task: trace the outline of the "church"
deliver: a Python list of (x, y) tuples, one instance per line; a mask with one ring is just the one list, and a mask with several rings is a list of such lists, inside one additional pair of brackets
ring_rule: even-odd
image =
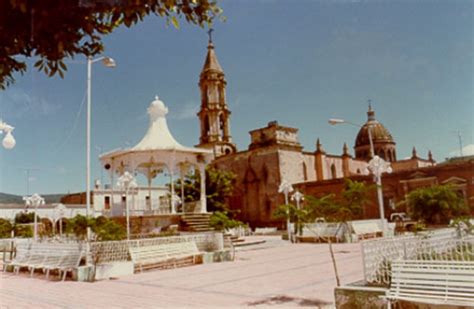
[[(367, 174), (368, 161), (372, 158), (371, 145), (372, 139), (374, 153), (390, 163), (393, 171), (391, 175), (384, 174), (384, 202), (387, 215), (395, 211), (394, 206), (412, 189), (433, 184), (454, 183), (473, 210), (474, 206), (474, 159), (470, 158), (453, 163), (436, 164), (430, 151), (425, 158), (419, 157), (414, 147), (411, 159), (397, 160), (396, 143), (388, 129), (376, 119), (374, 109), (369, 105), (366, 122), (360, 129), (355, 139), (354, 148), (354, 157), (350, 154), (348, 146), (344, 143), (341, 154), (329, 154), (324, 151), (321, 141), (317, 140), (313, 151), (304, 150), (298, 139), (298, 129), (282, 125), (275, 121), (270, 121), (266, 127), (250, 131), (250, 144), (246, 150), (239, 150), (232, 141), (230, 123), (231, 112), (226, 100), (226, 88), (227, 84), (224, 71), (218, 61), (214, 45), (210, 38), (204, 65), (199, 78), (201, 101), (200, 110), (197, 115), (200, 122), (200, 137), (198, 147), (212, 150), (214, 157), (211, 166), (231, 171), (236, 175), (234, 193), (228, 202), (230, 209), (236, 212), (239, 219), (249, 223), (252, 227), (273, 225), (281, 227), (281, 221), (273, 218), (272, 213), (279, 205), (284, 204), (284, 195), (277, 192), (281, 181), (287, 181), (303, 193), (317, 196), (341, 192), (345, 177), (373, 184), (373, 177)], [(374, 204), (363, 210), (365, 218), (377, 218), (379, 215), (374, 193)]]

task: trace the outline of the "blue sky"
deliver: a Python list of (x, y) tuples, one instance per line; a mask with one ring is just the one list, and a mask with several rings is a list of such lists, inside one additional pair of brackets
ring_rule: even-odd
[[(461, 134), (466, 153), (474, 148), (474, 94), (473, 1), (321, 1), (243, 0), (221, 2), (227, 21), (216, 23), (213, 36), (219, 60), (226, 74), (228, 105), (232, 112), (231, 132), (239, 150), (245, 150), (249, 144), (249, 131), (266, 125), (269, 121), (276, 120), (281, 124), (298, 128), (300, 140), (306, 151), (313, 151), (318, 136), (328, 153), (341, 154), (344, 141), (353, 146), (358, 129), (350, 126), (329, 126), (326, 120), (336, 116), (361, 124), (366, 121), (367, 99), (372, 99), (377, 118), (389, 129), (397, 143), (398, 158), (410, 156), (413, 145), (423, 157), (431, 149), (436, 160), (440, 161), (459, 152), (457, 130)], [(117, 61), (116, 69), (108, 69), (98, 63), (93, 66), (92, 119), (92, 177), (100, 179), (101, 171), (97, 158), (100, 151), (135, 145), (145, 133), (148, 123), (146, 108), (157, 94), (169, 108), (168, 125), (179, 143), (190, 146), (198, 143), (199, 123), (195, 115), (200, 103), (198, 80), (206, 53), (207, 35), (204, 29), (182, 23), (179, 30), (165, 25), (161, 18), (150, 17), (132, 28), (121, 28), (105, 39), (106, 53)], [(69, 62), (66, 78), (47, 78), (33, 69), (22, 76), (18, 75), (16, 84), (0, 94), (0, 117), (15, 127), (14, 135), (18, 143), (13, 150), (0, 149), (0, 192), (26, 194), (26, 180), (24, 168), (32, 168), (29, 181), (30, 193), (59, 193), (85, 190), (85, 109), (86, 73), (85, 59), (78, 57)]]

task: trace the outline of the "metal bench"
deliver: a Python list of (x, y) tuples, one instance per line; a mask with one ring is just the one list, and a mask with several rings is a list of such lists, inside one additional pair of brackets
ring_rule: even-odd
[(262, 228), (255, 228), (254, 235), (264, 235), (277, 233), (277, 228), (275, 227), (264, 227)]
[(196, 257), (203, 255), (201, 254), (198, 249), (195, 242), (179, 242), (175, 243), (172, 243), (148, 246), (136, 247), (130, 247), (130, 253), (135, 269), (139, 269), (141, 273), (145, 269), (156, 268), (170, 266), (176, 267), (182, 265), (183, 260), (188, 258), (192, 259), (192, 263), (196, 264)]
[(33, 243), (30, 245), (25, 246), (23, 245), (18, 247), (16, 257), (11, 262), (7, 264), (13, 266), (14, 272), (18, 274), (22, 266), (29, 269), (31, 277), (36, 269), (42, 269), (46, 274), (47, 279), (51, 270), (58, 270), (60, 276), (62, 274), (62, 280), (64, 280), (68, 271), (72, 271), (79, 266), (81, 260), (84, 254), (79, 244), (75, 243)]
[(354, 239), (355, 241), (363, 239), (375, 238), (382, 235), (383, 230), (380, 224), (380, 220), (376, 219), (378, 220), (365, 220), (351, 221), (350, 223), (352, 227), (354, 234)]
[(384, 298), (388, 300), (388, 308), (391, 308), (391, 302), (400, 300), (404, 301), (437, 305), (462, 306), (472, 306), (474, 303), (474, 261), (444, 261), (422, 260), (398, 260), (392, 262), (391, 266), (392, 270), (391, 285)]

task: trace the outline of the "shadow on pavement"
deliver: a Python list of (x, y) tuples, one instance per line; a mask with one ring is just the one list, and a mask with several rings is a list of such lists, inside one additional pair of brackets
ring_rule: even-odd
[(317, 307), (329, 305), (330, 303), (317, 299), (311, 299), (292, 297), (283, 295), (274, 296), (269, 298), (257, 301), (247, 303), (248, 306), (271, 305), (279, 305), (293, 303), (293, 305), (304, 307)]

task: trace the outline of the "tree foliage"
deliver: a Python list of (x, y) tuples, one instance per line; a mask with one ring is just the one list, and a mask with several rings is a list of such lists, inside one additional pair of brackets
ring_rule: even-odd
[[(208, 211), (229, 211), (228, 207), (226, 204), (226, 199), (232, 195), (236, 176), (231, 171), (221, 170), (208, 166), (206, 169), (206, 187), (207, 207)], [(198, 172), (192, 173), (185, 176), (184, 183), (184, 190), (185, 202), (200, 201), (200, 177)], [(178, 179), (175, 184), (175, 193), (180, 197), (181, 187), (181, 183)]]
[(88, 218), (79, 214), (73, 218), (69, 220), (66, 226), (66, 233), (70, 234), (74, 234), (77, 238), (81, 239), (85, 239), (87, 235), (87, 227), (90, 227), (92, 231), (95, 235), (96, 240), (103, 241), (121, 240), (126, 238), (126, 232), (125, 227), (119, 224), (114, 221), (102, 216), (95, 218)]
[(0, 0), (0, 89), (4, 89), (14, 82), (14, 73), (19, 72), (23, 74), (28, 68), (24, 57), (34, 57), (39, 60), (33, 65), (39, 70), (50, 76), (57, 74), (63, 77), (67, 67), (63, 60), (78, 55), (92, 56), (101, 53), (104, 49), (102, 38), (122, 25), (129, 27), (143, 20), (147, 15), (154, 15), (164, 18), (167, 23), (179, 27), (179, 19), (183, 19), (189, 23), (201, 26), (212, 23), (213, 19), (221, 14), (221, 10), (217, 5), (215, 0), (136, 0), (132, 1), (120, 0), (44, 0), (40, 1), (18, 0)]
[(243, 222), (233, 219), (229, 218), (229, 216), (228, 212), (220, 211), (214, 211), (210, 218), (210, 226), (216, 230), (219, 231), (223, 231), (227, 229), (235, 228), (236, 227), (243, 226), (244, 224)]
[(325, 220), (333, 222), (345, 222), (351, 220), (361, 219), (363, 214), (364, 207), (370, 203), (369, 194), (376, 188), (372, 185), (368, 185), (362, 182), (354, 181), (346, 178), (343, 190), (340, 197), (333, 194), (326, 195), (318, 198), (316, 197), (308, 196), (306, 206), (308, 210), (309, 219), (313, 220), (317, 218), (325, 218)]
[(468, 214), (468, 209), (463, 198), (459, 195), (451, 185), (435, 185), (430, 187), (417, 189), (409, 193), (406, 199), (406, 205), (410, 217), (416, 220), (423, 220), (427, 223), (432, 224), (448, 224), (451, 219), (460, 216)]
[[(27, 212), (29, 213), (23, 212), (19, 212), (21, 213), (16, 214), (14, 220), (15, 224), (20, 224), (33, 223), (34, 221), (34, 217), (35, 213), (33, 212)], [(37, 219), (39, 223), (40, 220), (40, 217), (38, 215)]]

